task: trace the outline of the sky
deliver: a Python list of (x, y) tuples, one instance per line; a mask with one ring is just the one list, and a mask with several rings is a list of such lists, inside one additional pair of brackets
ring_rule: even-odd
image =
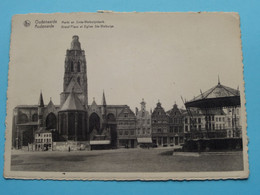
[[(123, 13), (102, 13), (80, 14), (25, 15), (15, 16), (13, 19), (11, 41), (8, 93), (8, 105), (10, 109), (17, 105), (30, 105), (38, 103), (40, 91), (42, 90), (45, 104), (49, 102), (50, 96), (55, 104), (59, 105), (63, 85), (64, 65), (66, 50), (70, 48), (73, 35), (78, 35), (81, 47), (86, 52), (88, 87), (88, 96), (90, 105), (94, 97), (97, 104), (101, 103), (103, 90), (105, 91), (107, 104), (117, 105), (128, 104), (133, 111), (135, 107), (139, 107), (143, 97), (148, 110), (155, 107), (157, 102), (160, 101), (165, 110), (170, 110), (175, 102), (181, 107), (183, 106), (181, 95), (184, 99), (189, 100), (212, 87), (217, 85), (219, 75), (221, 84), (234, 88), (244, 89), (241, 43), (240, 36), (239, 19), (237, 15), (224, 13)], [(61, 21), (103, 21), (107, 25), (113, 25), (113, 28), (61, 28)], [(34, 28), (36, 20), (57, 21), (53, 28)], [(25, 20), (29, 20), (32, 24), (27, 28), (23, 24)]]

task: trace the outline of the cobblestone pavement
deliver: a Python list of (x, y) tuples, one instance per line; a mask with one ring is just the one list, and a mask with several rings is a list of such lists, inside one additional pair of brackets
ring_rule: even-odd
[(84, 151), (61, 152), (55, 151), (39, 152), (17, 151), (12, 151), (11, 164), (11, 170), (22, 171), (43, 171), (76, 172), (169, 172), (192, 171), (234, 171), (243, 170), (243, 157), (242, 152), (238, 151), (234, 152), (218, 152), (202, 153), (198, 155), (194, 155), (194, 153), (182, 155), (173, 155), (173, 148), (162, 148), (160, 149), (126, 149), (106, 150)]

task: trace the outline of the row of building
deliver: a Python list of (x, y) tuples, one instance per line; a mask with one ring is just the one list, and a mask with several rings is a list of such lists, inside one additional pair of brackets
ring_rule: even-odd
[[(42, 92), (41, 94), (38, 105), (19, 105), (14, 108), (12, 131), (13, 147), (18, 149), (24, 146), (33, 145), (34, 150), (42, 150), (62, 148), (72, 148), (77, 147), (81, 149), (89, 145), (95, 148), (109, 147), (113, 148), (126, 147), (133, 148), (139, 145), (151, 144), (154, 146), (170, 146), (183, 144), (188, 139), (220, 137), (237, 137), (241, 136), (240, 112), (239, 107), (230, 107), (208, 110), (192, 109), (186, 110), (178, 108), (176, 104), (167, 112), (159, 101), (155, 108), (149, 112), (146, 108), (146, 103), (142, 99), (140, 111), (137, 107), (134, 113), (128, 105), (108, 105), (103, 91), (102, 103), (99, 105), (93, 100), (92, 104), (88, 104), (88, 95), (87, 66), (85, 52), (81, 47), (78, 36), (73, 36), (71, 44), (71, 48), (66, 51), (65, 63), (64, 66), (63, 89), (60, 95), (60, 105), (54, 105), (51, 99), (47, 105), (44, 104)], [(223, 86), (219, 83), (212, 91), (217, 90), (217, 94), (236, 94), (238, 91)]]
[[(84, 118), (76, 121), (76, 127), (70, 124), (66, 125), (64, 121), (58, 116), (68, 115), (69, 118), (71, 113), (63, 113), (61, 109), (53, 104), (51, 100), (47, 106), (44, 106), (42, 94), (40, 96), (39, 106), (19, 106), (15, 108), (14, 120), (17, 124), (15, 126), (18, 131), (13, 134), (20, 133), (24, 134), (14, 138), (14, 145), (20, 145), (16, 142), (20, 136), (21, 145), (35, 143), (34, 149), (39, 150), (52, 149), (52, 142), (67, 141), (81, 141), (88, 140), (94, 142), (96, 140), (110, 140), (106, 143), (116, 148), (124, 147), (131, 148), (148, 145), (160, 147), (167, 146), (182, 145), (188, 139), (193, 138), (207, 138), (220, 137), (224, 138), (237, 137), (241, 137), (240, 108), (225, 108), (210, 110), (206, 113), (199, 109), (192, 109), (190, 113), (174, 104), (171, 110), (166, 111), (159, 101), (153, 110), (148, 111), (146, 108), (146, 103), (143, 98), (140, 104), (140, 109), (136, 108), (134, 113), (128, 105), (116, 106), (107, 106), (104, 92), (103, 97), (102, 105), (98, 105), (93, 101), (88, 110), (90, 114), (86, 123)], [(73, 110), (72, 105), (77, 105), (74, 98), (70, 97), (70, 105), (66, 105), (68, 110)], [(85, 137), (82, 131), (85, 123), (88, 124), (89, 130)], [(76, 118), (80, 119), (80, 113), (78, 113)], [(59, 127), (57, 127), (60, 123), (60, 127), (60, 131), (56, 131)], [(40, 123), (43, 127), (39, 128)], [(78, 131), (75, 133), (75, 128)], [(60, 111), (62, 114), (58, 114)]]

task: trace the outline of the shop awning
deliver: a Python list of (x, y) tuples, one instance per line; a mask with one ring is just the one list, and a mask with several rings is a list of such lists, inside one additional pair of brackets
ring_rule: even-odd
[(152, 143), (152, 139), (150, 137), (146, 137), (144, 138), (137, 138), (137, 142), (140, 143)]
[(90, 145), (106, 145), (110, 144), (110, 140), (92, 140), (91, 142), (90, 140)]

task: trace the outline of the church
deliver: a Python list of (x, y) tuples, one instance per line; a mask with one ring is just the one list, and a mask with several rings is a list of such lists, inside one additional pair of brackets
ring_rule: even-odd
[(66, 52), (63, 82), (63, 89), (60, 95), (60, 105), (54, 105), (51, 99), (45, 106), (42, 92), (40, 93), (39, 102), (35, 105), (19, 105), (14, 108), (13, 115), (12, 142), (13, 148), (19, 149), (34, 142), (34, 135), (36, 131), (39, 133), (41, 128), (44, 132), (48, 131), (52, 133), (53, 142), (60, 143), (77, 143), (93, 145), (93, 148), (103, 148), (132, 147), (136, 147), (137, 144), (135, 128), (136, 122), (136, 116), (129, 106), (125, 105), (107, 105), (105, 94), (103, 90), (101, 105), (98, 105), (93, 98), (93, 102), (89, 105), (88, 101), (87, 60), (86, 62), (85, 52), (81, 47), (78, 35), (72, 37), (71, 47)]

